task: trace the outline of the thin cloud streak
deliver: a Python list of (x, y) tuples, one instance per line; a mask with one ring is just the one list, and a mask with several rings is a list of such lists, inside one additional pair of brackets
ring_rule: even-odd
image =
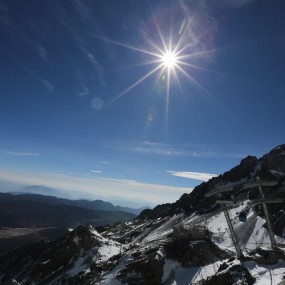
[(83, 89), (79, 94), (80, 97), (84, 97), (88, 95), (90, 91), (86, 86), (82, 86), (82, 90)]
[(36, 42), (31, 42), (36, 50), (39, 56), (43, 61), (48, 62), (49, 62), (48, 55), (47, 57), (47, 52), (45, 48), (43, 46)]
[(200, 5), (202, 5), (204, 6), (204, 10), (209, 10), (209, 8), (213, 7), (213, 9), (239, 9), (249, 5), (256, 1), (254, 0), (202, 0), (204, 1), (200, 1)]
[(88, 61), (92, 66), (94, 70), (97, 74), (102, 86), (106, 87), (107, 86), (103, 78), (103, 67), (95, 57), (86, 47), (86, 41), (80, 36), (76, 34), (74, 34), (74, 36), (76, 43), (78, 47), (84, 55)]
[(86, 0), (84, 4), (83, 1), (77, 0), (72, 0), (74, 7), (74, 8), (83, 21), (91, 22), (94, 21), (94, 18), (91, 11), (90, 6), (86, 5)]
[(40, 156), (40, 154), (39, 153), (29, 152), (23, 152), (9, 151), (6, 150), (2, 151), (2, 153), (13, 156), (32, 156), (30, 157)]
[(235, 9), (241, 8), (248, 5), (253, 3), (255, 0), (229, 0), (225, 1), (225, 0), (222, 2), (227, 3), (228, 6)]
[(48, 92), (52, 93), (54, 91), (54, 87), (52, 83), (51, 84), (48, 80), (42, 79), (41, 80), (41, 81), (44, 85), (46, 88)]
[[(183, 145), (171, 146), (167, 144), (150, 142), (149, 141), (139, 142), (132, 141), (130, 142), (120, 142), (110, 145), (114, 148), (122, 151), (126, 151), (139, 153), (153, 155), (157, 155), (173, 157), (185, 157), (208, 158), (224, 157), (233, 158), (242, 158), (247, 155), (240, 152), (238, 153), (230, 152), (226, 150), (203, 150), (199, 149), (195, 150), (192, 146)], [(210, 147), (207, 148), (210, 149)]]
[(149, 142), (150, 141), (146, 141), (142, 143), (137, 143), (133, 142), (128, 146), (122, 146), (122, 148), (127, 148), (124, 150), (146, 154), (153, 154), (167, 156), (183, 156), (202, 157), (213, 157), (217, 154), (215, 152), (207, 151), (195, 151), (180, 147), (173, 147), (169, 145), (165, 144)]
[(167, 171), (170, 175), (184, 178), (197, 180), (202, 181), (207, 181), (212, 178), (217, 176), (217, 174), (204, 173), (198, 172), (179, 171)]
[(90, 170), (90, 172), (94, 173), (98, 173), (99, 174), (103, 172), (100, 170)]

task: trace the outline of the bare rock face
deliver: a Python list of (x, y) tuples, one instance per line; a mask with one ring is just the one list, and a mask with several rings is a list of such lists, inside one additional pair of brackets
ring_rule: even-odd
[[(187, 240), (182, 240), (180, 241), (173, 241), (166, 244), (165, 247), (166, 256), (171, 259), (176, 260), (184, 267), (199, 266), (204, 266), (208, 264), (213, 263), (217, 260), (225, 259), (230, 257), (234, 254), (225, 250), (221, 250), (221, 249), (211, 242), (201, 241), (192, 243)], [(207, 254), (204, 253), (207, 252)]]
[(195, 283), (192, 285), (226, 285), (243, 284), (252, 285), (255, 283), (256, 279), (249, 273), (248, 269), (240, 265), (234, 264), (236, 265), (232, 265), (225, 263), (223, 264), (222, 264), (218, 273), (205, 280), (202, 280)]
[(271, 265), (278, 263), (279, 260), (284, 260), (285, 258), (284, 252), (282, 250), (278, 249), (273, 250), (267, 249), (258, 248), (252, 251), (251, 251), (249, 255), (251, 256), (252, 260), (253, 260), (260, 264)]
[(50, 242), (44, 241), (23, 247), (17, 249), (13, 252), (0, 257), (0, 272), (5, 275), (2, 275), (1, 284), (12, 284), (14, 276), (22, 284), (31, 284), (41, 282), (45, 282), (42, 284), (51, 284), (54, 279), (61, 274), (69, 270), (70, 267), (80, 259), (90, 262), (90, 254), (96, 254), (96, 250), (100, 245), (106, 241), (91, 225), (81, 225), (63, 238), (55, 242)]
[(284, 144), (275, 148), (267, 154), (262, 157), (262, 168), (266, 168), (280, 173), (280, 174), (284, 173), (285, 175), (285, 144)]
[(162, 278), (163, 274), (163, 267), (165, 262), (163, 257), (157, 253), (158, 248), (154, 248), (144, 252), (139, 252), (133, 255), (133, 260), (130, 260), (125, 267), (121, 270), (117, 276), (117, 279), (124, 283), (131, 285), (150, 285), (148, 284), (157, 285), (161, 285)]
[(1, 283), (2, 285), (17, 284), (15, 279), (14, 281), (15, 276), (21, 278), (28, 272), (27, 265), (37, 261), (39, 256), (44, 252), (45, 252), (51, 247), (51, 243), (45, 240), (39, 242), (23, 246), (1, 256), (0, 259), (0, 267)]
[(235, 182), (240, 180), (244, 178), (249, 178), (251, 173), (254, 173), (258, 160), (255, 156), (247, 156), (247, 157), (241, 160), (240, 164), (233, 168), (229, 171), (224, 173), (221, 178), (224, 183), (231, 182)]

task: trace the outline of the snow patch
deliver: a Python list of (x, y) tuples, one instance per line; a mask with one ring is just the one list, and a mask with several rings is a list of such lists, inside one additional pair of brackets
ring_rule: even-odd
[(278, 284), (280, 283), (284, 280), (283, 278), (285, 271), (285, 261), (280, 262), (274, 265), (262, 265), (258, 264), (253, 261), (249, 261), (244, 264), (249, 271), (252, 276), (256, 278), (256, 285)]
[(86, 269), (87, 265), (84, 263), (85, 259), (84, 257), (79, 257), (73, 265), (71, 269), (67, 271), (67, 274), (73, 276), (78, 274), (79, 272), (87, 270)]
[(77, 246), (79, 243), (79, 237), (77, 235), (76, 237), (74, 237), (73, 241)]
[(100, 259), (102, 261), (106, 261), (111, 258), (111, 257), (120, 253), (121, 251), (121, 246), (119, 244), (115, 243), (108, 245), (107, 244), (100, 247), (97, 253), (96, 259)]
[(164, 268), (163, 267), (164, 273), (162, 279), (162, 283), (170, 284), (185, 285), (191, 284), (191, 282), (197, 282), (213, 275), (217, 273), (219, 267), (222, 262), (220, 261), (214, 263), (206, 266), (185, 268), (181, 266), (178, 262), (170, 259), (166, 259), (165, 261)]

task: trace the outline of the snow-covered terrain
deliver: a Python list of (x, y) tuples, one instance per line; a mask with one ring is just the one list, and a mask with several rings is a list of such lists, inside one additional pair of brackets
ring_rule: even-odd
[[(187, 216), (180, 214), (167, 218), (152, 220), (140, 221), (140, 225), (136, 227), (138, 221), (128, 222), (101, 234), (91, 227), (87, 227), (90, 237), (93, 241), (87, 250), (80, 249), (76, 257), (71, 260), (64, 275), (67, 281), (81, 276), (82, 280), (93, 272), (95, 267), (101, 278), (93, 278), (93, 283), (81, 283), (83, 284), (120, 285), (129, 280), (139, 278), (143, 278), (136, 269), (136, 261), (142, 257), (141, 261), (153, 259), (161, 262), (161, 284), (168, 285), (179, 285), (198, 284), (204, 280), (224, 273), (220, 269), (222, 264), (226, 262), (229, 266), (240, 265), (247, 269), (250, 275), (255, 278), (255, 285), (278, 284), (282, 281), (285, 275), (285, 260), (280, 260), (273, 264), (260, 264), (255, 259), (242, 261), (234, 259), (229, 263), (229, 257), (222, 259), (216, 258), (216, 261), (207, 263), (205, 258), (205, 265), (184, 266), (180, 260), (174, 259), (166, 252), (165, 244), (172, 242), (172, 236), (173, 226), (180, 222), (189, 227), (197, 225), (206, 227), (213, 233), (212, 242), (222, 251), (227, 251), (230, 256), (235, 257), (235, 248), (232, 242), (225, 217), (223, 211), (217, 211), (214, 215), (208, 214)], [(270, 240), (266, 228), (263, 227), (265, 220), (257, 215), (253, 210), (249, 211), (246, 223), (238, 222), (237, 215), (243, 206), (239, 206), (229, 211), (231, 218), (245, 256), (252, 250), (258, 247), (270, 249)], [(76, 231), (71, 232), (70, 242), (76, 247), (83, 247), (82, 233)], [(132, 236), (132, 241), (128, 244), (123, 244), (110, 238), (121, 235), (124, 227), (124, 237)], [(203, 244), (203, 241), (193, 241), (188, 243), (192, 247)], [(279, 236), (275, 236), (277, 243), (285, 244), (285, 239)], [(49, 259), (42, 261), (42, 265), (46, 266), (53, 261)], [(58, 268), (58, 272), (51, 272), (48, 276), (57, 275), (63, 268)], [(241, 277), (236, 284), (245, 284)], [(56, 277), (53, 284), (60, 284)], [(127, 276), (121, 273), (128, 270)], [(153, 251), (150, 258), (149, 251)], [(134, 237), (134, 230), (137, 231)], [(29, 284), (24, 282), (19, 284)]]
[[(227, 261), (227, 259), (217, 261), (213, 263), (203, 266), (183, 267), (178, 261), (166, 258), (163, 268), (162, 284), (176, 285), (188, 285), (208, 278), (218, 273), (219, 268), (222, 263)], [(265, 220), (257, 216), (254, 212), (250, 212), (246, 223), (236, 222), (235, 226), (241, 240), (246, 236), (245, 242), (242, 245), (245, 256), (248, 251), (254, 249), (259, 246), (270, 247), (270, 241), (266, 229), (262, 226), (265, 222)], [(236, 259), (233, 264), (241, 264), (248, 269), (251, 275), (256, 278), (255, 284), (259, 285), (274, 284), (279, 284), (285, 275), (285, 261), (281, 260), (277, 263), (273, 265), (263, 265), (253, 261), (242, 262)], [(223, 212), (215, 214), (211, 219), (207, 219), (207, 214), (205, 217), (197, 216), (193, 216), (184, 220), (187, 224), (198, 222), (199, 224), (203, 221), (211, 230), (214, 234), (214, 242), (223, 249), (227, 248), (234, 252), (234, 248), (227, 228), (227, 224)], [(141, 243), (138, 247), (141, 251), (143, 247), (152, 246), (160, 240), (166, 238), (172, 230), (172, 226), (179, 221), (181, 221), (181, 215), (177, 215), (169, 219), (159, 227), (150, 232), (147, 236), (144, 236)], [(125, 258), (120, 261), (114, 269), (106, 274), (100, 284), (111, 285), (118, 285), (122, 283), (114, 278), (130, 260), (132, 255), (129, 253)], [(231, 216), (235, 219), (236, 212), (240, 210), (241, 206), (231, 210)], [(280, 237), (275, 236), (277, 242), (285, 244), (285, 239)], [(248, 235), (247, 229), (253, 229), (250, 235)], [(238, 284), (243, 284), (241, 279)], [(160, 250), (157, 254), (161, 254)]]
[[(272, 247), (264, 212), (261, 206), (251, 202), (260, 196), (258, 189), (244, 191), (241, 183), (246, 183), (256, 175), (277, 179), (278, 184), (271, 188), (265, 187), (265, 197), (285, 199), (285, 184), (284, 180), (285, 166), (284, 154), (285, 144), (281, 149), (277, 148), (260, 160), (250, 157), (242, 160), (241, 164), (223, 175), (197, 187), (189, 195), (185, 194), (173, 204), (163, 205), (143, 213), (136, 219), (111, 227), (107, 227), (99, 233), (91, 226), (83, 225), (69, 232), (63, 239), (50, 243), (46, 241), (15, 250), (0, 258), (0, 285), (19, 284), (23, 285), (34, 284), (66, 284), (121, 285), (125, 284), (134, 285), (225, 285), (230, 284), (265, 285), (270, 284), (285, 285), (285, 230), (284, 199), (267, 208), (277, 247)], [(212, 188), (221, 182), (228, 189), (232, 187), (231, 193), (224, 192), (217, 197), (213, 196)], [(219, 202), (224, 194), (225, 201), (230, 199), (233, 203), (222, 207)], [(237, 242), (235, 243), (228, 225), (232, 225)], [(240, 213), (247, 213), (244, 220), (240, 218)], [(240, 258), (237, 258), (237, 247), (241, 250)], [(226, 211), (229, 215), (229, 220), (225, 215)], [(210, 194), (206, 195), (209, 189)]]

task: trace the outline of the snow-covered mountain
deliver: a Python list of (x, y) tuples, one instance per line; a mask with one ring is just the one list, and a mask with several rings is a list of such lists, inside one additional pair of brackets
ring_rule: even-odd
[[(184, 194), (179, 200), (172, 204), (159, 205), (152, 210), (144, 210), (137, 219), (104, 229), (100, 233), (90, 226), (82, 225), (56, 242), (44, 241), (17, 249), (0, 257), (0, 284), (85, 284), (118, 285), (124, 284), (135, 285), (186, 285), (263, 284), (285, 284), (285, 217), (284, 213), (285, 183), (285, 145), (281, 145), (259, 159), (250, 156), (242, 160), (240, 164), (224, 174), (198, 186), (189, 194)], [(262, 203), (267, 203), (269, 226), (266, 221), (266, 214), (261, 206)], [(269, 233), (270, 224), (273, 229), (273, 238), (276, 245), (272, 248), (272, 238)], [(256, 184), (262, 185), (263, 198)], [(229, 228), (229, 221), (236, 238), (236, 242)], [(241, 256), (237, 259), (237, 247), (241, 252)], [(266, 186), (264, 181), (275, 182)], [(223, 208), (221, 201), (228, 201)], [(225, 213), (229, 215), (228, 222)], [(245, 214), (241, 220), (241, 213)], [(260, 178), (258, 184), (256, 178)]]

